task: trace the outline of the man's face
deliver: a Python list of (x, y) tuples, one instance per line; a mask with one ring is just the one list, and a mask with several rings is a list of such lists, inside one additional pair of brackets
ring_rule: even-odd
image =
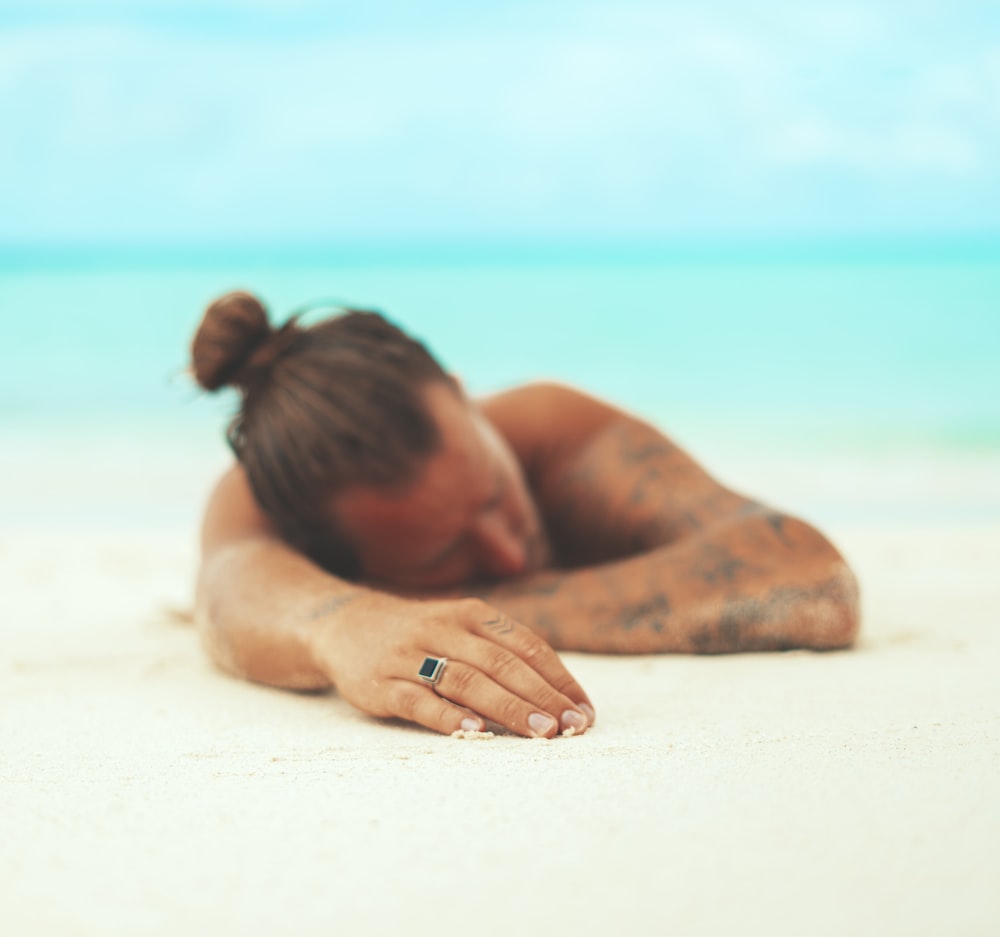
[(425, 461), (413, 483), (395, 493), (368, 487), (356, 487), (338, 495), (332, 506), (339, 525), (358, 553), (364, 578), (404, 587), (429, 588), (518, 576), (543, 568), (549, 560), (549, 549), (537, 510), (516, 457), (506, 442), (460, 391), (446, 383), (433, 383), (424, 389), (428, 406), (441, 434), (441, 447)]

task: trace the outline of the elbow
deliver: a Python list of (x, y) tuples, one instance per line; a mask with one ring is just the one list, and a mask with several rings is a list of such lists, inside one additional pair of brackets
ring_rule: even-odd
[(329, 678), (316, 664), (307, 643), (295, 628), (275, 621), (274, 609), (260, 606), (260, 597), (247, 588), (247, 569), (241, 570), (241, 575), (235, 578), (231, 574), (230, 564), (241, 556), (246, 544), (222, 550), (204, 560), (196, 587), (195, 622), (205, 653), (218, 669), (230, 675), (266, 685), (301, 691), (326, 691), (331, 685)]
[(700, 653), (728, 653), (742, 651), (780, 651), (799, 650), (830, 651), (848, 649), (855, 643), (860, 627), (860, 618), (857, 579), (844, 562), (840, 560), (834, 570), (826, 569), (821, 575), (783, 584), (758, 597), (749, 597), (729, 602), (715, 635), (717, 640), (706, 640), (704, 632), (696, 637), (693, 650)]
[(821, 651), (850, 649), (856, 642), (861, 626), (859, 587), (857, 579), (842, 557), (835, 553), (832, 564), (828, 560), (797, 583), (780, 590), (781, 600), (789, 614), (786, 622), (788, 646)]
[(837, 570), (817, 591), (806, 624), (808, 635), (807, 646), (817, 650), (829, 650), (848, 649), (855, 644), (861, 627), (860, 594), (856, 577), (847, 565), (841, 561)]
[(766, 514), (764, 518), (778, 540), (790, 573), (785, 589), (778, 590), (792, 612), (798, 636), (795, 646), (820, 650), (833, 650), (850, 648), (855, 644), (861, 627), (860, 592), (857, 578), (841, 554), (825, 536), (805, 521), (775, 512)]
[(240, 666), (233, 644), (232, 637), (223, 624), (218, 601), (213, 598), (213, 584), (203, 564), (196, 587), (194, 619), (199, 638), (204, 652), (214, 665), (224, 672), (242, 678), (247, 678), (246, 668)]

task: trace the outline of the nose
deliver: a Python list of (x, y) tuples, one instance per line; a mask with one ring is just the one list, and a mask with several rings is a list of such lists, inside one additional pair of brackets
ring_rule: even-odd
[(516, 575), (524, 571), (527, 561), (526, 545), (522, 537), (513, 530), (508, 520), (498, 511), (492, 511), (480, 518), (476, 528), (476, 541), (483, 572), (491, 577), (503, 577)]

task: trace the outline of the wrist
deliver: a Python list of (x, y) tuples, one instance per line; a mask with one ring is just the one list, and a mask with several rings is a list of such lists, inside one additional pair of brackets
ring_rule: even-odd
[(378, 647), (385, 633), (384, 624), (394, 619), (398, 620), (410, 617), (415, 602), (359, 586), (341, 590), (313, 604), (304, 621), (311, 656), (316, 665), (335, 687), (339, 684), (338, 676), (346, 666), (354, 666), (351, 662), (380, 653)]

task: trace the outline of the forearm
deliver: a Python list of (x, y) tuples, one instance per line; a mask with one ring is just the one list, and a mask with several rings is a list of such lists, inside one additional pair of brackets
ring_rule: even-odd
[(254, 681), (292, 689), (325, 689), (332, 684), (322, 651), (330, 628), (336, 627), (337, 613), (349, 604), (370, 596), (369, 591), (327, 573), (279, 541), (267, 538), (241, 540), (215, 550), (202, 564), (196, 592), (196, 620), (207, 652), (222, 669)]
[(567, 650), (632, 653), (663, 652), (722, 653), (802, 647), (826, 649), (850, 646), (859, 626), (857, 582), (839, 553), (816, 531), (802, 521), (763, 508), (752, 514), (743, 513), (704, 532), (629, 558), (568, 572), (550, 571), (519, 581), (485, 587), (473, 591), (539, 633), (555, 647)]
[[(404, 719), (447, 734), (483, 730), (489, 719), (525, 736), (551, 738), (561, 729), (585, 730), (594, 713), (591, 703), (553, 651), (526, 628), (511, 622), (500, 612), (479, 601), (413, 601), (357, 586), (330, 576), (278, 540), (252, 537), (215, 549), (203, 565), (198, 587), (197, 616), (208, 650), (222, 668), (256, 681), (292, 689), (321, 689), (335, 685), (341, 697), (373, 717)], [(452, 661), (441, 679), (442, 692), (428, 686), (417, 676), (429, 653)]]

